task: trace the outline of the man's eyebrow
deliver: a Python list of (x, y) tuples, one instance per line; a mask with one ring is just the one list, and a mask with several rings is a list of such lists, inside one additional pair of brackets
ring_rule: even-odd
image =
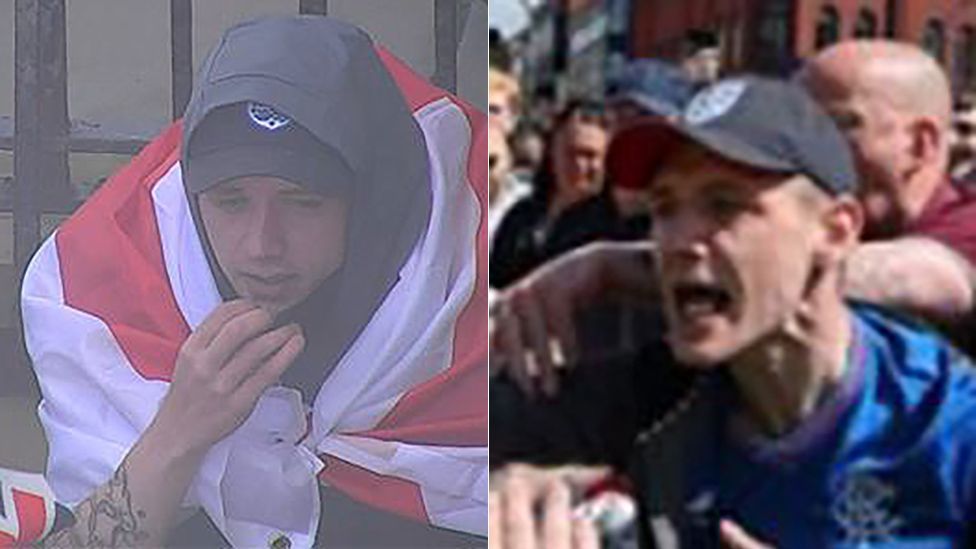
[(729, 177), (717, 176), (710, 179), (700, 187), (702, 192), (717, 192), (728, 193), (747, 194), (752, 190), (751, 185), (745, 182), (741, 182), (731, 181)]
[(850, 108), (836, 108), (832, 109), (827, 109), (827, 113), (838, 125), (843, 124), (847, 125), (854, 124), (861, 124), (863, 121), (863, 117), (860, 111)]
[(243, 193), (243, 191), (238, 185), (230, 183), (217, 186), (210, 191), (214, 193), (223, 195)]
[(304, 197), (309, 196), (318, 198), (322, 196), (320, 194), (310, 190), (302, 188), (294, 188), (292, 189), (288, 189), (282, 190), (279, 194), (287, 196), (295, 196)]

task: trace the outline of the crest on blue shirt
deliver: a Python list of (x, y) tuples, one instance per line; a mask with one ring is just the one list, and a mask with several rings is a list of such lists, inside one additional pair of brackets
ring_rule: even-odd
[(835, 493), (831, 514), (844, 535), (844, 541), (854, 544), (892, 543), (898, 529), (906, 522), (895, 514), (897, 492), (894, 486), (881, 480), (874, 476), (860, 472), (855, 472), (842, 479)]
[(271, 131), (279, 129), (287, 126), (291, 123), (291, 119), (278, 112), (270, 106), (255, 102), (249, 102), (247, 106), (247, 110), (250, 120), (260, 127)]

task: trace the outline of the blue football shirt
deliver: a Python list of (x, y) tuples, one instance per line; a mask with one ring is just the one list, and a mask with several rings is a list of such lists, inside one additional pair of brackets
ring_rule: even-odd
[(734, 519), (758, 538), (787, 548), (864, 547), (965, 547), (976, 531), (976, 370), (971, 362), (936, 335), (920, 326), (872, 307), (855, 307), (856, 335), (844, 380), (817, 412), (787, 436), (772, 440), (747, 435), (725, 423), (724, 449), (716, 453), (717, 501), (720, 514)]

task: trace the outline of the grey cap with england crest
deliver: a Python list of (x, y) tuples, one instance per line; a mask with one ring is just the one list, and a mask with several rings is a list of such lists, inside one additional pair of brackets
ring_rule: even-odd
[[(281, 378), (283, 384), (302, 389), (309, 400), (397, 281), (401, 269), (426, 228), (432, 209), (430, 169), (425, 138), (380, 51), (363, 31), (347, 23), (320, 16), (305, 15), (266, 18), (237, 25), (227, 30), (201, 68), (183, 122), (182, 172), (189, 207), (217, 288), (225, 301), (238, 296), (217, 259), (199, 208), (199, 196), (215, 185), (242, 176), (277, 176), (324, 195), (338, 195), (347, 206), (343, 265), (302, 302), (276, 316), (277, 324), (300, 323), (306, 335), (306, 348)], [(318, 253), (314, 246), (306, 253)]]
[(801, 87), (793, 83), (753, 76), (722, 80), (700, 92), (688, 104), (681, 116), (671, 121), (655, 118), (641, 119), (620, 131), (611, 144), (607, 161), (609, 174), (617, 181), (629, 182), (636, 188), (647, 185), (667, 159), (675, 144), (692, 142), (731, 162), (765, 171), (805, 174), (825, 192), (834, 195), (852, 192), (857, 189), (858, 179), (849, 145), (832, 120)]
[[(377, 57), (370, 38), (356, 27), (327, 17), (295, 16), (255, 20), (229, 29), (202, 66), (183, 120), (183, 172), (188, 192), (198, 193), (224, 180), (247, 175), (265, 175), (281, 177), (328, 194), (375, 174), (378, 180), (402, 180), (406, 173), (419, 185), (426, 185), (427, 168), (424, 142), (398, 89)], [(376, 161), (376, 150), (385, 151), (382, 163)]]

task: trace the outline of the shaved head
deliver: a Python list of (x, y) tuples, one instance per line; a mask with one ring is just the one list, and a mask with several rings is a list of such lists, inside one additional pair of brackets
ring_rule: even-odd
[(944, 182), (948, 168), (952, 105), (950, 84), (940, 65), (923, 50), (910, 44), (883, 40), (855, 40), (836, 44), (815, 56), (798, 76), (800, 82), (832, 117), (848, 139), (855, 157), (861, 182), (859, 194), (867, 215), (865, 237), (870, 238), (889, 238), (901, 235), (922, 212), (937, 189)]
[(902, 113), (931, 117), (948, 127), (951, 119), (952, 101), (950, 84), (941, 66), (928, 54), (914, 45), (883, 40), (858, 40), (838, 43), (813, 58), (801, 74), (802, 81), (812, 90), (835, 87), (862, 91)]

